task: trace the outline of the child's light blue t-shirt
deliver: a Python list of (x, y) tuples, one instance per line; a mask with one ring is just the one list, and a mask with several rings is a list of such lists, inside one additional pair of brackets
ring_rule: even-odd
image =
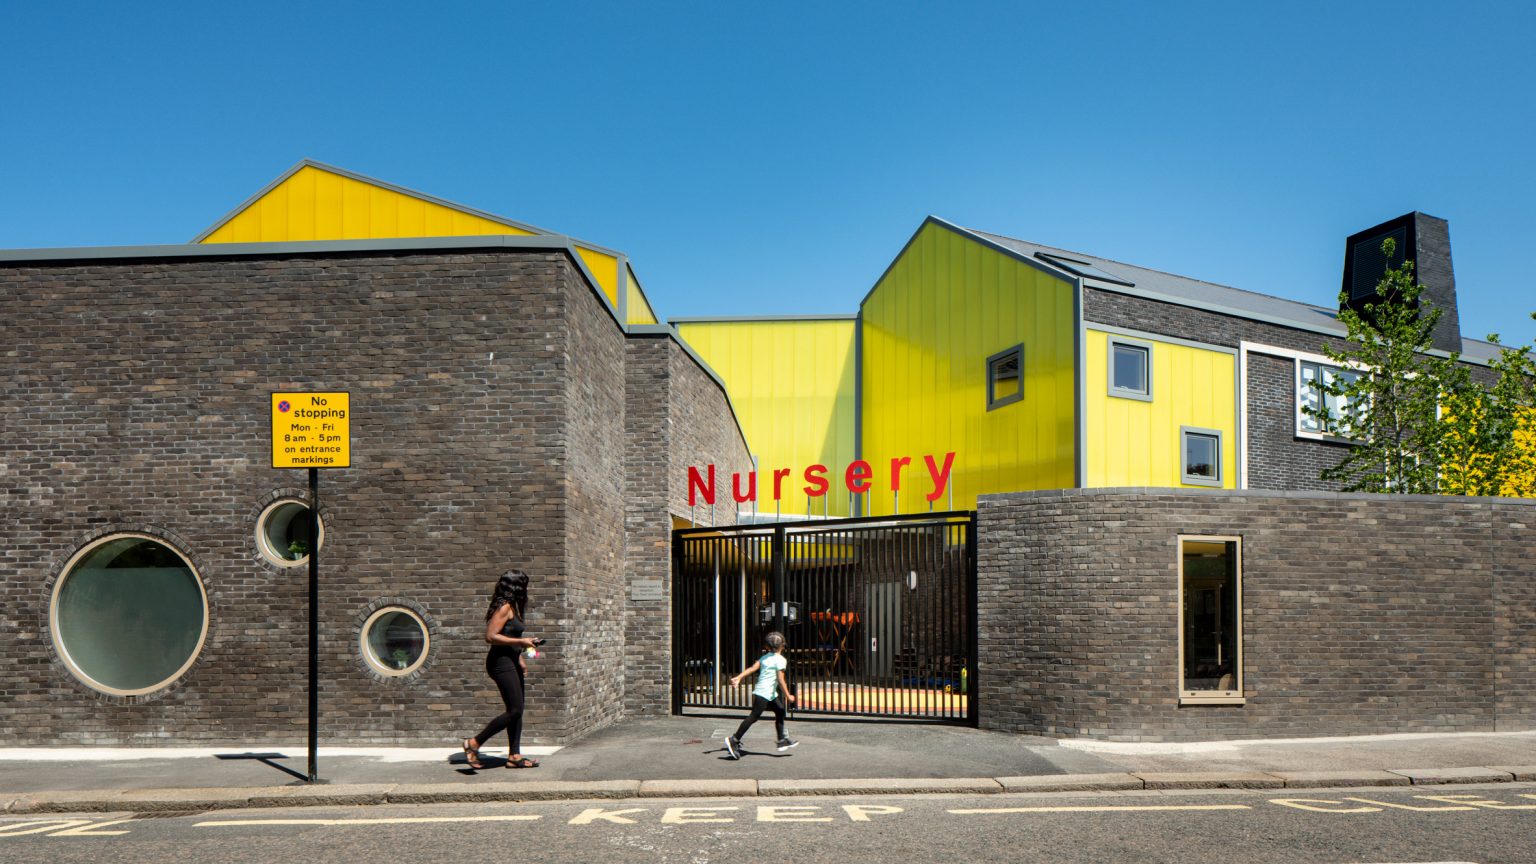
[(775, 653), (767, 653), (759, 661), (760, 669), (757, 680), (752, 693), (772, 702), (778, 696), (778, 672), (787, 669), (787, 661), (782, 655)]

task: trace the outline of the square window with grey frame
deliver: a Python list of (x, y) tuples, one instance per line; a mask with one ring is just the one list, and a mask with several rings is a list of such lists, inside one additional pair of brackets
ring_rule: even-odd
[(1243, 697), (1242, 668), (1242, 632), (1241, 539), (1236, 537), (1212, 537), (1180, 536), (1178, 540), (1180, 647), (1179, 685), (1181, 698), (1185, 700), (1234, 700)]
[(1222, 487), (1222, 432), (1218, 430), (1181, 426), (1180, 438), (1182, 482), (1186, 484)]
[(1022, 400), (1024, 396), (1023, 361), (1023, 345), (1021, 344), (992, 355), (987, 360), (987, 408), (990, 410)]
[(1152, 400), (1151, 384), (1152, 378), (1152, 344), (1116, 338), (1110, 338), (1109, 343), (1109, 395), (1117, 397), (1148, 401)]

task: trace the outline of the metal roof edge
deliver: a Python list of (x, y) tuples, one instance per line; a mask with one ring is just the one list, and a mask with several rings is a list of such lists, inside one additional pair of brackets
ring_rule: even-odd
[(120, 259), (235, 257), (387, 251), (427, 251), (445, 249), (497, 248), (548, 249), (573, 249), (573, 240), (563, 235), (544, 234), (531, 236), (513, 235), (472, 235), (468, 236), (233, 243), (39, 248), (35, 249), (0, 249), (0, 263), (9, 263)]
[(853, 321), (857, 320), (857, 313), (824, 313), (826, 314), (735, 316), (693, 316), (675, 317), (667, 319), (670, 324), (771, 322), (840, 320)]
[(681, 336), (674, 327), (668, 324), (652, 324), (648, 325), (631, 325), (628, 330), (628, 335), (644, 338), (669, 338), (716, 384), (725, 400), (741, 440), (749, 456), (752, 451), (729, 390), (723, 379)]
[(925, 228), (930, 224), (937, 225), (957, 235), (981, 244), (985, 247), (1025, 264), (1048, 275), (1070, 284), (1076, 282), (1075, 277), (1029, 256), (1008, 248), (976, 232), (930, 214), (923, 221), (881, 274), (860, 302), (858, 307), (861, 311), (881, 283), (901, 259)]

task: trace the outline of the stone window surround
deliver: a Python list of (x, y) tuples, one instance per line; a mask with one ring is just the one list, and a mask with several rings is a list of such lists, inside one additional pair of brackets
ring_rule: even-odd
[[(1246, 701), (1243, 680), (1244, 656), (1243, 652), (1242, 551), (1242, 537), (1238, 535), (1210, 535), (1178, 534), (1175, 539), (1177, 591), (1177, 635), (1178, 651), (1176, 672), (1178, 685), (1179, 703), (1183, 705), (1245, 705)], [(1235, 547), (1236, 572), (1235, 625), (1237, 632), (1234, 641), (1237, 653), (1233, 665), (1235, 681), (1233, 689), (1226, 691), (1191, 691), (1184, 688), (1184, 562), (1183, 548), (1186, 541), (1232, 543)]]
[[(179, 544), (171, 542), (167, 537), (141, 530), (117, 530), (102, 533), (80, 546), (59, 571), (49, 592), (48, 627), (54, 655), (76, 681), (98, 693), (114, 697), (153, 697), (163, 693), (183, 679), (201, 656), (211, 628), (208, 587), (201, 572), (190, 556)], [(125, 538), (134, 538), (146, 540), (171, 550), (186, 566), (199, 590), (202, 612), (202, 628), (196, 643), (186, 660), (172, 675), (150, 687), (127, 690), (111, 687), (98, 681), (77, 665), (64, 644), (58, 614), (58, 604), (63, 587), (74, 570), (97, 549), (108, 543)]]

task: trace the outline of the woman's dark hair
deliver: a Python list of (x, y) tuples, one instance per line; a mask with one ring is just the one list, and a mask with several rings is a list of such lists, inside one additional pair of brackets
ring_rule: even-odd
[(487, 622), (503, 604), (510, 603), (517, 618), (521, 620), (525, 617), (529, 580), (528, 575), (519, 569), (512, 569), (503, 574), (496, 583), (486, 616)]

